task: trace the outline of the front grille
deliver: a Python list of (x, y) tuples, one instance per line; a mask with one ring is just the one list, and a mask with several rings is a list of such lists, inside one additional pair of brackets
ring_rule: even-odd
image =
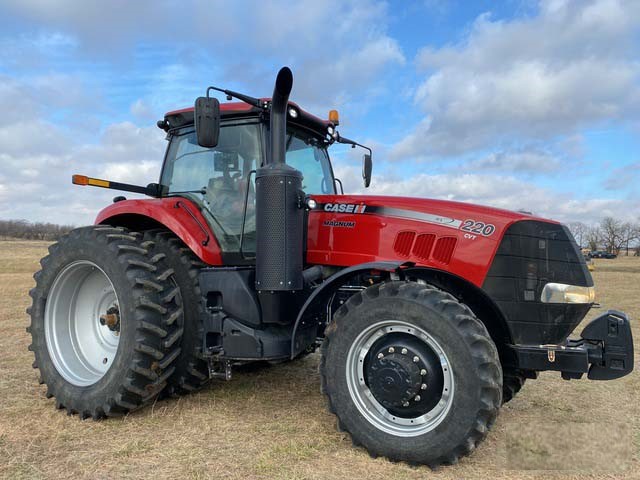
[(551, 282), (582, 286), (593, 286), (593, 281), (580, 251), (569, 231), (562, 225), (530, 220), (513, 223), (505, 233), (483, 284), (483, 288), (499, 307), (511, 328), (514, 343), (558, 343), (564, 340), (590, 309), (590, 304), (554, 304), (542, 303), (540, 299), (542, 290), (546, 284)]

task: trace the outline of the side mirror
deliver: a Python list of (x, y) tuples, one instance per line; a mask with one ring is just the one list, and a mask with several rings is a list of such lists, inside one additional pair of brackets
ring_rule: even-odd
[(194, 116), (195, 126), (198, 145), (207, 148), (211, 148), (217, 146), (219, 137), (220, 127), (220, 107), (219, 102), (216, 98), (208, 97), (200, 97), (195, 100)]
[(371, 154), (364, 154), (363, 159), (363, 164), (362, 175), (365, 189), (370, 186), (372, 174), (372, 158)]

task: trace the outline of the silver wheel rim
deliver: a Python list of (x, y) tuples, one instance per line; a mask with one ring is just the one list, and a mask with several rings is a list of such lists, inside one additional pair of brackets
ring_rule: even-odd
[[(395, 320), (389, 320), (374, 324), (362, 331), (352, 344), (348, 352), (346, 366), (346, 376), (348, 388), (352, 399), (360, 413), (372, 424), (380, 430), (392, 435), (403, 437), (412, 437), (421, 435), (432, 430), (444, 420), (453, 402), (454, 390), (454, 376), (448, 359), (444, 351), (437, 341), (427, 332), (408, 323)], [(425, 343), (436, 353), (439, 358), (444, 380), (441, 400), (430, 411), (418, 417), (406, 418), (394, 415), (378, 402), (365, 382), (364, 367), (364, 361), (371, 347), (377, 340), (390, 333), (401, 333), (413, 335)]]
[(105, 314), (109, 308), (120, 306), (112, 282), (102, 269), (90, 261), (77, 261), (66, 266), (56, 277), (50, 290), (46, 303), (44, 321), (46, 345), (51, 359), (58, 373), (71, 384), (82, 387), (91, 385), (103, 378), (115, 359), (120, 337), (119, 333), (100, 323), (100, 316)]

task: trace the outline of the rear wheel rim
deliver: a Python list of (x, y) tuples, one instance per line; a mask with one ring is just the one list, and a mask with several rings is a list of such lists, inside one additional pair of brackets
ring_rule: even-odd
[[(355, 405), (364, 418), (380, 430), (392, 435), (403, 437), (411, 437), (418, 436), (431, 431), (444, 420), (450, 409), (453, 402), (454, 392), (454, 377), (449, 360), (442, 347), (428, 332), (409, 323), (397, 320), (387, 320), (370, 325), (361, 332), (352, 344), (347, 354), (346, 371), (347, 385), (352, 399)], [(399, 334), (419, 339), (423, 346), (433, 352), (438, 360), (442, 376), (442, 384), (439, 401), (428, 411), (415, 416), (401, 416), (384, 407), (376, 398), (369, 387), (365, 367), (371, 348), (384, 337)]]
[(110, 326), (101, 324), (99, 316), (107, 314), (108, 309), (119, 309), (119, 303), (113, 284), (105, 272), (93, 262), (83, 260), (71, 263), (62, 269), (55, 279), (47, 297), (44, 319), (45, 336), (48, 352), (57, 371), (67, 382), (82, 387), (93, 385), (103, 378), (115, 360), (120, 339), (120, 326)]

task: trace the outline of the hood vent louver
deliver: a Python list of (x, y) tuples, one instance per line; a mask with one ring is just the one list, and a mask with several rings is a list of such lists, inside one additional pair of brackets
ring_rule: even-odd
[(414, 245), (413, 250), (413, 254), (417, 257), (424, 260), (428, 260), (430, 256), (435, 240), (436, 236), (433, 234), (420, 234), (417, 238)]
[(396, 253), (401, 256), (406, 257), (410, 257), (411, 251), (416, 234), (416, 232), (412, 231), (400, 231), (396, 236), (393, 247)]
[(457, 237), (440, 237), (437, 241), (432, 256), (434, 260), (444, 264), (448, 264), (452, 257), (457, 241)]
[(449, 236), (439, 237), (431, 233), (422, 233), (418, 234), (414, 231), (399, 231), (396, 236), (393, 245), (393, 249), (398, 256), (407, 258), (412, 257), (424, 261), (433, 261), (445, 264), (449, 263), (453, 255), (457, 242), (457, 238)]

